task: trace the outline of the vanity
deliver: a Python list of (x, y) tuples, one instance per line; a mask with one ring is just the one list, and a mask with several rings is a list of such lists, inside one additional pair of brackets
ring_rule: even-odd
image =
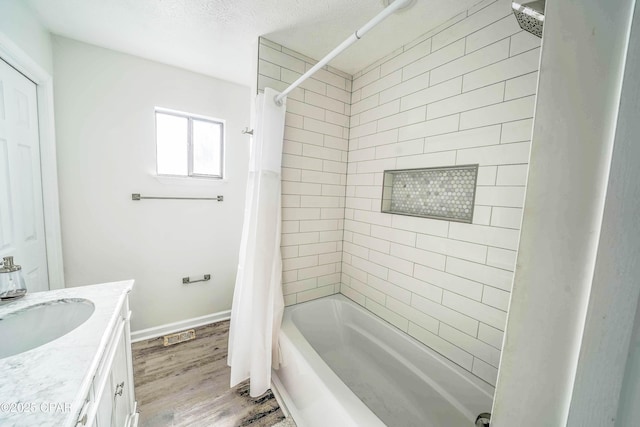
[(63, 427), (89, 426), (94, 427), (136, 427), (138, 422), (134, 390), (130, 334), (130, 313), (128, 297), (133, 285), (132, 280), (28, 294), (17, 300), (0, 304), (0, 425), (4, 427), (48, 426)]

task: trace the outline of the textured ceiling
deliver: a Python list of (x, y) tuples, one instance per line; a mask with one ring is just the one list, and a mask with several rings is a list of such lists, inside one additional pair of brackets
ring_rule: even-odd
[[(52, 33), (176, 66), (249, 86), (254, 78), (251, 71), (252, 46), (260, 35), (313, 58), (320, 59), (359, 27), (383, 9), (382, 0), (28, 0), (31, 6)], [(331, 65), (349, 73), (357, 72), (376, 60), (478, 2), (480, 0), (417, 0), (416, 4), (409, 9), (391, 16), (343, 54), (332, 61)]]

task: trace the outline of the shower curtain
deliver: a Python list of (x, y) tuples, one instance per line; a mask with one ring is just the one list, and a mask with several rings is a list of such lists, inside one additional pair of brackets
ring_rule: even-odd
[(258, 94), (256, 104), (256, 123), (252, 145), (238, 268), (233, 299), (227, 361), (231, 369), (230, 387), (250, 378), (250, 396), (255, 397), (260, 396), (271, 386), (271, 367), (277, 368), (280, 362), (277, 342), (284, 306), (281, 277), (282, 265), (280, 248), (281, 234), (281, 161), (286, 105), (278, 106), (273, 99), (279, 93), (267, 87), (262, 94)]

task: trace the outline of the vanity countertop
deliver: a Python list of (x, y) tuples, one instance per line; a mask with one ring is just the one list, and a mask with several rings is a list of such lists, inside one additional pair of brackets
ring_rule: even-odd
[(63, 427), (76, 425), (77, 418), (91, 385), (93, 377), (113, 331), (127, 294), (132, 289), (133, 280), (70, 288), (29, 294), (18, 300), (0, 305), (0, 320), (9, 313), (35, 304), (39, 304), (66, 298), (80, 298), (90, 300), (96, 307), (91, 317), (77, 328), (57, 339), (28, 351), (12, 356), (0, 359), (0, 425), (4, 427), (48, 426)]

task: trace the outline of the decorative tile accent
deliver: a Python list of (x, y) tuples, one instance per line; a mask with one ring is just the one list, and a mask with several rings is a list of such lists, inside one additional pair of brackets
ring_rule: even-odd
[(384, 173), (382, 204), (382, 212), (447, 220), (472, 223), (478, 165), (471, 165), (386, 171)]

